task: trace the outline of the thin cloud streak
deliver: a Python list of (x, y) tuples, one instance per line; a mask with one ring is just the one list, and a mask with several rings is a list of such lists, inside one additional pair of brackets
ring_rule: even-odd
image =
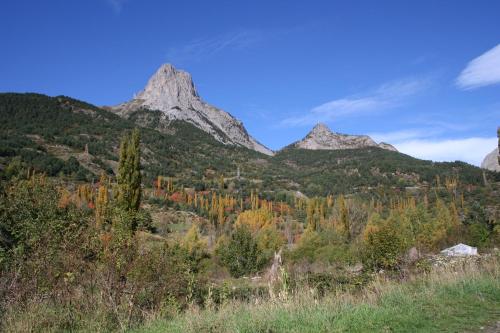
[(311, 25), (299, 25), (292, 27), (268, 30), (256, 29), (244, 29), (230, 32), (211, 37), (194, 39), (184, 44), (174, 46), (169, 48), (166, 53), (167, 61), (172, 62), (200, 61), (208, 57), (214, 56), (224, 51), (235, 50), (243, 50), (253, 48), (262, 43), (272, 40), (283, 38), (297, 32), (303, 31), (311, 28)]
[(386, 83), (373, 90), (363, 94), (350, 96), (330, 101), (313, 108), (305, 115), (286, 118), (281, 123), (282, 126), (296, 126), (311, 125), (320, 122), (327, 122), (340, 117), (355, 116), (362, 114), (386, 110), (397, 107), (403, 104), (406, 99), (411, 97), (428, 88), (431, 83), (429, 78), (410, 78)]
[(122, 10), (124, 5), (128, 0), (106, 0), (106, 1), (111, 7), (115, 14), (120, 14)]
[(456, 85), (461, 89), (468, 90), (500, 83), (500, 43), (498, 45), (476, 58), (469, 62), (465, 69), (464, 69), (456, 80)]
[(243, 49), (248, 48), (260, 42), (263, 38), (262, 32), (255, 30), (243, 30), (245, 31), (234, 32), (221, 35), (214, 37), (203, 39), (197, 39), (180, 46), (170, 48), (167, 52), (167, 57), (168, 61), (175, 61), (180, 62), (190, 60), (199, 61), (207, 57), (213, 56), (224, 50), (233, 49)]

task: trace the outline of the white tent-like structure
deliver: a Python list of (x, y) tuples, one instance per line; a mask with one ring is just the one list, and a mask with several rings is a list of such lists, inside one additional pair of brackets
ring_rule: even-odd
[(478, 255), (477, 248), (473, 247), (461, 243), (451, 247), (443, 250), (441, 253), (448, 256), (473, 256)]

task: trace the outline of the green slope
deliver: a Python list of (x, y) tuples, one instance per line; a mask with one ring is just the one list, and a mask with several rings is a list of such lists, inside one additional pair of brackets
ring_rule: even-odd
[[(461, 184), (482, 185), (482, 171), (478, 168), (461, 162), (447, 163), (436, 163), (421, 160), (399, 153), (376, 148), (330, 151), (317, 151), (288, 148), (281, 151), (272, 157), (241, 147), (223, 145), (201, 130), (186, 122), (176, 121), (166, 124), (160, 121), (161, 113), (157, 111), (135, 111), (126, 120), (107, 110), (64, 96), (53, 97), (37, 94), (0, 93), (0, 166), (5, 176), (13, 159), (20, 158), (23, 163), (51, 176), (64, 175), (69, 177), (90, 179), (97, 176), (103, 170), (109, 173), (116, 167), (118, 142), (124, 132), (140, 125), (143, 145), (143, 166), (147, 187), (157, 175), (176, 177), (177, 185), (194, 186), (199, 189), (216, 187), (220, 176), (226, 177), (226, 184), (248, 191), (253, 188), (273, 196), (283, 190), (297, 190), (310, 195), (323, 195), (329, 193), (348, 193), (368, 191), (374, 188), (403, 189), (407, 186), (420, 186), (433, 183), (438, 175), (443, 181), (447, 177), (458, 176)], [(488, 173), (488, 178), (494, 181), (498, 174)], [(235, 178), (238, 166), (242, 176), (239, 180)], [(85, 145), (90, 154), (84, 155)]]
[[(117, 161), (117, 150), (120, 138), (126, 131), (138, 126), (132, 121), (123, 119), (110, 112), (70, 98), (61, 96), (53, 98), (37, 94), (0, 94), (0, 161), (5, 167), (14, 156), (21, 156), (25, 162), (52, 176), (58, 175), (59, 169), (48, 168), (42, 163), (36, 163), (25, 156), (29, 152), (38, 154), (40, 159), (59, 159), (68, 157), (59, 155), (55, 146), (63, 146), (68, 155), (77, 155), (83, 152), (86, 145), (93, 160), (104, 169), (113, 166), (113, 161)], [(237, 164), (252, 163), (253, 159), (266, 159), (265, 155), (242, 148), (222, 145), (204, 132), (185, 122), (172, 122), (169, 133), (162, 133), (153, 129), (141, 127), (143, 150), (143, 165), (147, 180), (151, 180), (158, 175), (175, 176), (193, 182), (203, 179), (206, 169), (212, 169), (217, 174), (226, 174), (237, 169)]]

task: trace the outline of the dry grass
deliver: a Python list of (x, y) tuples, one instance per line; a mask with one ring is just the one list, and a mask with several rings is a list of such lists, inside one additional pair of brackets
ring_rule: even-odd
[(428, 274), (411, 276), (407, 281), (398, 283), (379, 277), (369, 286), (359, 293), (336, 293), (321, 299), (317, 298), (312, 290), (304, 290), (281, 301), (267, 301), (253, 304), (243, 303), (230, 303), (218, 311), (193, 309), (178, 318), (168, 321), (157, 321), (135, 332), (333, 332), (457, 332), (477, 329), (482, 325), (500, 316), (500, 266), (497, 258), (492, 257), (481, 262), (472, 261), (460, 262), (452, 267), (436, 268)]
[[(312, 289), (302, 288), (298, 293), (278, 296), (272, 300), (255, 299), (252, 303), (238, 302), (228, 302), (218, 310), (212, 309), (201, 310), (194, 307), (181, 314), (169, 313), (170, 319), (158, 319), (162, 315), (153, 313), (149, 317), (151, 321), (144, 326), (133, 331), (137, 333), (190, 332), (200, 333), (209, 332), (265, 332), (269, 333), (288, 332), (477, 332), (481, 327), (500, 318), (500, 257), (491, 256), (478, 262), (470, 260), (435, 268), (429, 273), (410, 276), (404, 281), (394, 281), (379, 275), (369, 286), (358, 292), (334, 292), (322, 298)], [(84, 306), (59, 307), (43, 300), (33, 300), (24, 311), (11, 312), (4, 315), (1, 330), (7, 332), (110, 332), (118, 327), (105, 308), (96, 303), (86, 302)]]

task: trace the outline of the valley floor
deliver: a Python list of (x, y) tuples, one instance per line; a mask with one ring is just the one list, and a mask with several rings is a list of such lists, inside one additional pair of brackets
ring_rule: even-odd
[(192, 310), (171, 320), (159, 320), (134, 331), (136, 333), (183, 332), (208, 332), (335, 332), (482, 332), (490, 330), (494, 333), (500, 318), (500, 268), (497, 260), (480, 269), (474, 266), (456, 269), (449, 269), (435, 271), (423, 277), (413, 278), (406, 282), (387, 282), (379, 280), (357, 294), (347, 293), (327, 296), (319, 300), (305, 290), (301, 295), (289, 296), (287, 300), (275, 301), (267, 301), (257, 304), (230, 303), (218, 311), (202, 310)]

